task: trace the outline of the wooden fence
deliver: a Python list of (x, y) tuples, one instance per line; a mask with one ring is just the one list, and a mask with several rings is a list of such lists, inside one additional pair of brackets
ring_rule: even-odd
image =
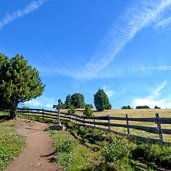
[(58, 119), (57, 116), (57, 112), (55, 111), (40, 109), (32, 109), (28, 108), (30, 109), (24, 108), (18, 108), (17, 111), (17, 113), (20, 113), (32, 116), (32, 115), (37, 116), (39, 116), (43, 118), (49, 118), (47, 119), (57, 120)]
[[(70, 113), (70, 114), (64, 112), (60, 112), (60, 120), (69, 120), (74, 123), (80, 126), (84, 126), (97, 129), (109, 131), (114, 133), (130, 137), (130, 138), (134, 138), (143, 141), (148, 141), (153, 142), (166, 143), (171, 144), (171, 142), (165, 142), (163, 134), (170, 134), (171, 136), (171, 129), (164, 128), (163, 129), (161, 125), (170, 125), (170, 128), (171, 128), (171, 118), (161, 118), (159, 114), (155, 114), (155, 117), (147, 118), (135, 118), (129, 117), (127, 113), (125, 117), (109, 116), (111, 115), (103, 116), (86, 116), (82, 115), (82, 116), (75, 114)], [(57, 120), (58, 116), (58, 110), (57, 112), (48, 110), (40, 109), (18, 109), (19, 114), (20, 113), (24, 113), (30, 115), (37, 115), (48, 118), (52, 119)], [(144, 131), (148, 133), (154, 133), (152, 134), (158, 135), (158, 139), (154, 138), (144, 137), (140, 135), (133, 135), (131, 132), (132, 129), (137, 130)], [(137, 125), (133, 124), (134, 122), (139, 123), (139, 122), (147, 123), (151, 123), (155, 126)], [(126, 133), (122, 133), (118, 131), (117, 132), (117, 128), (124, 128), (126, 129)]]
[[(82, 116), (75, 114), (69, 114), (62, 112), (60, 114), (60, 118), (63, 119), (67, 119), (81, 126), (85, 126), (93, 128), (105, 130), (126, 136), (130, 137), (131, 138), (135, 138), (143, 141), (147, 141), (156, 142), (165, 143), (163, 134), (170, 134), (171, 136), (171, 129), (162, 128), (161, 125), (162, 124), (171, 124), (171, 118), (160, 118), (160, 115), (156, 113), (154, 118), (132, 118), (128, 116), (128, 114), (125, 115), (125, 117), (117, 117), (108, 115), (106, 116)], [(135, 135), (131, 134), (131, 130), (129, 129), (133, 129), (148, 132), (146, 133), (150, 133), (157, 134), (159, 138), (157, 139), (145, 137), (139, 135)], [(151, 123), (155, 124), (155, 127), (150, 126), (146, 126), (131, 124), (133, 122), (144, 122)], [(120, 128), (125, 128), (127, 129), (127, 133), (122, 133), (117, 131), (118, 126)], [(124, 121), (126, 123), (120, 123), (118, 122)], [(114, 122), (114, 121), (118, 123), (112, 123)], [(114, 127), (116, 129), (111, 129)], [(170, 144), (171, 142), (166, 142)]]

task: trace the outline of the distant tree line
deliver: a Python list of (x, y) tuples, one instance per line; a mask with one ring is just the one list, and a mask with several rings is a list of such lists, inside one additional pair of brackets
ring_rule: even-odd
[[(140, 106), (136, 106), (135, 109), (149, 109), (151, 108), (147, 105), (138, 105)], [(129, 104), (128, 106), (122, 106), (121, 109), (133, 109), (133, 106), (132, 108)], [(160, 107), (156, 106), (155, 105), (154, 109), (162, 109)]]

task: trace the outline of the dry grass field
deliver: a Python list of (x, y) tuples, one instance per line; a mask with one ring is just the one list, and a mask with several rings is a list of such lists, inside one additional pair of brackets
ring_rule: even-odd
[[(94, 111), (93, 114), (95, 116), (104, 116), (108, 115), (113, 116), (125, 117), (125, 116), (127, 113), (129, 117), (134, 118), (154, 118), (156, 113), (158, 113), (159, 114), (161, 118), (171, 118), (171, 110), (169, 109), (114, 109), (110, 110), (106, 110), (101, 112)], [(159, 137), (159, 135), (138, 130), (132, 129), (130, 129), (131, 134), (147, 137), (151, 138), (155, 138), (158, 139)], [(157, 127), (156, 123), (146, 122), (137, 122), (133, 121), (128, 123), (131, 125), (140, 125), (144, 126)], [(110, 129), (123, 133), (127, 133), (127, 129), (125, 128), (117, 127), (113, 127)], [(171, 142), (171, 135), (168, 135), (164, 134), (163, 137), (164, 137), (164, 141), (169, 142)], [(162, 124), (161, 126), (162, 128), (171, 129), (171, 124)], [(111, 124), (112, 123), (126, 124), (126, 121), (117, 121), (111, 120)], [(81, 115), (83, 114), (83, 110), (82, 109), (78, 109), (76, 112), (76, 114)], [(67, 112), (66, 108), (65, 110), (64, 108), (63, 112)], [(100, 120), (102, 123), (102, 121), (104, 122), (106, 121)]]

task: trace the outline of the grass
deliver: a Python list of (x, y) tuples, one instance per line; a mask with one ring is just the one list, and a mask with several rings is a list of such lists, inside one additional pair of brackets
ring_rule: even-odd
[(27, 119), (41, 122), (48, 123), (54, 123), (55, 121), (55, 120), (48, 118), (36, 115), (28, 115), (20, 113), (18, 113), (17, 116), (18, 117), (23, 119)]
[[(15, 129), (15, 125), (13, 123), (9, 122), (2, 122), (4, 123), (0, 123), (0, 170), (2, 170), (8, 165), (23, 151), (25, 144), (25, 138), (22, 136), (16, 134)], [(1, 114), (2, 116), (2, 113)]]
[(80, 142), (76, 139), (66, 131), (51, 131), (53, 130), (49, 131), (51, 132), (52, 136), (55, 141), (56, 147), (57, 162), (63, 169), (69, 171), (79, 171), (83, 170), (86, 171), (91, 170), (93, 171), (98, 166), (101, 161), (101, 157), (102, 158), (99, 153), (100, 152), (92, 152), (92, 150), (86, 147), (79, 143)]
[[(156, 113), (159, 113), (160, 117), (163, 118), (171, 118), (171, 110), (169, 109), (114, 109), (110, 110), (106, 110), (101, 112), (95, 111), (93, 113), (94, 116), (104, 116), (108, 115), (113, 116), (125, 117), (125, 116), (127, 113), (129, 117), (136, 118), (150, 118), (150, 117), (154, 118)], [(149, 133), (147, 132), (134, 129), (130, 129), (131, 134), (138, 135), (150, 138), (154, 138), (159, 139), (159, 135), (157, 134)], [(129, 124), (134, 125), (144, 126), (153, 127), (157, 127), (156, 123), (146, 122), (135, 122), (131, 121), (133, 122), (129, 122)], [(118, 127), (112, 127), (112, 130), (123, 133), (127, 133), (127, 129), (126, 128)], [(171, 135), (164, 134), (164, 141), (167, 142), (171, 142)], [(162, 124), (161, 127), (167, 129), (171, 129), (171, 125), (169, 124)], [(126, 124), (126, 121), (117, 121), (111, 120), (111, 123), (115, 123)], [(83, 115), (83, 109), (80, 109), (75, 112), (79, 115)], [(106, 122), (108, 121), (98, 120), (100, 122)], [(63, 112), (67, 112), (66, 108), (65, 110), (64, 108)], [(100, 125), (99, 127), (101, 127)]]
[(79, 136), (82, 140), (82, 142), (86, 142), (90, 143), (94, 148), (96, 144), (96, 150), (100, 152), (100, 155), (102, 158), (99, 170), (102, 170), (102, 166), (106, 166), (104, 170), (118, 170), (122, 171), (133, 170), (157, 170), (161, 168), (162, 169), (171, 169), (171, 146), (168, 146), (160, 144), (155, 144), (145, 143), (138, 141), (132, 141), (127, 138), (120, 136), (107, 132), (85, 127), (80, 127), (77, 125), (70, 122), (63, 122), (64, 125), (65, 123), (66, 128), (71, 134), (75, 136), (75, 135)]

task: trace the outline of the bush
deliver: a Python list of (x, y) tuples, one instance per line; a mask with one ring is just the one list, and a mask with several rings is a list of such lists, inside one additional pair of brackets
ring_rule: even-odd
[(131, 153), (131, 149), (129, 143), (124, 141), (124, 139), (119, 139), (115, 138), (112, 143), (108, 143), (103, 147), (101, 152), (103, 157), (104, 157), (106, 162), (113, 162), (115, 163), (124, 158), (129, 158)]
[(92, 116), (93, 113), (92, 108), (90, 105), (86, 105), (85, 108), (84, 112), (82, 113), (87, 116)]
[(72, 114), (76, 113), (76, 111), (74, 107), (75, 106), (70, 106), (69, 110), (68, 111), (69, 115), (71, 112)]
[(162, 109), (160, 107), (156, 106), (155, 105), (154, 109)]
[(63, 153), (64, 152), (69, 153), (73, 148), (76, 144), (76, 143), (77, 142), (72, 139), (68, 139), (61, 137), (62, 138), (58, 138), (56, 141), (56, 152), (59, 153)]
[(146, 105), (142, 106), (136, 106), (136, 109), (150, 109), (150, 107)]
[(124, 106), (120, 109), (132, 109), (130, 106), (130, 105), (126, 106)]

